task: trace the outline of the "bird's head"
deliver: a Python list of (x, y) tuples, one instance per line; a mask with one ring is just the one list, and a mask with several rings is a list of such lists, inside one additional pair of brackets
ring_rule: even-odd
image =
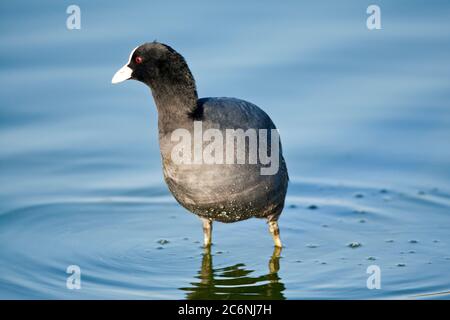
[(139, 46), (132, 50), (127, 63), (115, 73), (112, 79), (113, 84), (119, 83), (130, 79), (137, 80), (146, 84), (153, 89), (159, 86), (170, 86), (184, 83), (189, 84), (190, 82), (194, 83), (194, 80), (185, 60), (181, 55), (169, 46), (158, 42), (151, 42)]

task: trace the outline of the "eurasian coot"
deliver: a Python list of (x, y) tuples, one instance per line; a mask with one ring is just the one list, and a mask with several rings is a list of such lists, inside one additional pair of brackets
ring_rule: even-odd
[(184, 58), (168, 45), (156, 42), (143, 44), (132, 51), (128, 62), (113, 76), (112, 83), (117, 83), (130, 79), (139, 80), (150, 87), (158, 112), (159, 141), (165, 181), (176, 200), (184, 207), (199, 216), (203, 222), (204, 244), (207, 248), (211, 243), (212, 221), (233, 222), (244, 220), (253, 217), (267, 219), (276, 247), (282, 247), (277, 221), (283, 209), (288, 183), (288, 175), (276, 129), (269, 116), (254, 104), (234, 98), (198, 98), (195, 81)]

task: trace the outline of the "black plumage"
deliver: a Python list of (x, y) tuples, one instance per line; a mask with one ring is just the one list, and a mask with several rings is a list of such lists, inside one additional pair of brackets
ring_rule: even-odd
[(210, 245), (212, 221), (233, 222), (255, 217), (267, 218), (276, 246), (281, 246), (277, 222), (283, 208), (288, 184), (288, 176), (286, 164), (282, 155), (281, 142), (279, 146), (279, 169), (274, 175), (261, 175), (262, 163), (252, 164), (181, 164), (173, 161), (171, 153), (176, 143), (170, 138), (173, 131), (182, 128), (193, 134), (195, 121), (201, 121), (203, 131), (210, 129), (217, 129), (226, 137), (225, 129), (268, 129), (275, 129), (275, 125), (267, 114), (254, 104), (236, 98), (206, 98), (198, 99), (195, 81), (184, 58), (171, 47), (157, 42), (142, 44), (131, 53), (129, 62), (113, 77), (113, 84), (128, 79), (141, 81), (150, 87), (158, 112), (159, 140), (165, 180), (172, 194), (182, 206), (201, 217), (204, 223), (205, 245)]

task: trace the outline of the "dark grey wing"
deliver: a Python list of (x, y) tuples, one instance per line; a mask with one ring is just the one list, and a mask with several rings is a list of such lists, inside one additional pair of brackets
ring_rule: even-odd
[[(219, 123), (222, 129), (229, 128), (236, 129), (240, 128), (245, 130), (250, 128), (259, 129), (276, 129), (275, 125), (269, 116), (260, 108), (252, 103), (240, 99), (223, 97), (225, 98), (202, 98), (198, 100), (199, 120), (202, 120), (204, 125), (208, 127), (216, 127)], [(285, 171), (286, 178), (289, 180), (286, 163), (283, 156), (281, 138), (280, 139), (279, 149), (281, 170)]]
[(199, 120), (202, 120), (204, 124), (213, 123), (219, 123), (224, 128), (235, 129), (240, 128), (245, 130), (250, 128), (257, 129), (276, 129), (275, 125), (267, 114), (259, 107), (249, 102), (240, 99), (232, 98), (201, 98), (198, 103), (199, 109), (201, 110), (202, 114)]
[[(233, 98), (222, 97), (224, 98), (205, 98), (199, 99), (199, 106), (201, 111), (203, 123), (207, 127), (217, 127), (217, 124), (220, 124), (221, 129), (228, 128), (236, 129), (240, 128), (244, 130), (251, 128), (258, 129), (276, 129), (275, 125), (269, 116), (260, 108), (254, 104), (244, 100)], [(279, 149), (280, 165), (278, 177), (281, 181), (282, 188), (287, 190), (287, 184), (289, 180), (288, 172), (286, 162), (283, 156), (281, 139), (280, 137)]]

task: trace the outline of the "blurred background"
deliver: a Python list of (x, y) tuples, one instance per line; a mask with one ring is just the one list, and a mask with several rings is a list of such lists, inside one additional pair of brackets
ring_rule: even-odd
[[(242, 294), (242, 285), (253, 287), (238, 298), (341, 298), (406, 297), (426, 295), (448, 298), (450, 254), (450, 5), (447, 1), (240, 1), (152, 1), (113, 3), (106, 1), (12, 1), (0, 3), (0, 231), (0, 298), (230, 298), (230, 292)], [(148, 87), (131, 80), (119, 86), (110, 85), (114, 72), (125, 63), (132, 48), (154, 39), (170, 45), (185, 57), (195, 77), (200, 97), (219, 96), (237, 97), (257, 104), (271, 116), (280, 131), (291, 180), (286, 208), (279, 223), (287, 244), (280, 261), (272, 256), (271, 240), (262, 220), (217, 226), (216, 245), (211, 255), (204, 255), (200, 247), (201, 229), (196, 217), (181, 209), (171, 197), (163, 181), (158, 144), (156, 109)], [(366, 266), (376, 263), (383, 269), (383, 290), (366, 289)], [(72, 291), (65, 287), (67, 265), (81, 266), (83, 289)], [(73, 3), (81, 8), (81, 30), (66, 29), (66, 8)], [(373, 3), (381, 8), (381, 30), (368, 30), (366, 8)], [(358, 242), (361, 246), (347, 248), (350, 242)], [(228, 281), (217, 285), (217, 278)], [(245, 236), (247, 247), (241, 247)]]

